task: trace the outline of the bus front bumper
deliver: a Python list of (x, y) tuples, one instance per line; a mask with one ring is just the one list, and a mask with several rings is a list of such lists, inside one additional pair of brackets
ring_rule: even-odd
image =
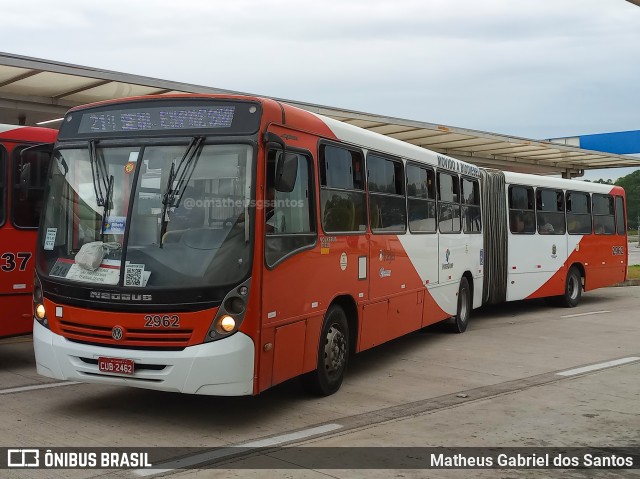
[[(38, 374), (56, 379), (143, 388), (156, 390), (208, 395), (231, 396), (249, 395), (253, 393), (254, 359), (254, 344), (250, 337), (240, 332), (221, 340), (189, 347), (181, 351), (154, 351), (110, 348), (73, 342), (49, 330), (34, 320), (33, 331), (33, 340)], [(123, 375), (100, 372), (97, 362), (99, 357), (131, 359), (135, 362), (134, 375)]]

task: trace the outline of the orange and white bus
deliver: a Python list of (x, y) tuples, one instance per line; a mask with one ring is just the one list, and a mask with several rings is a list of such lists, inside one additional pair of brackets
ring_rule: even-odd
[(34, 293), (34, 343), (38, 373), (54, 378), (211, 395), (252, 395), (299, 375), (311, 389), (326, 396), (340, 388), (349, 356), (439, 321), (450, 320), (453, 331), (465, 331), (471, 310), (485, 303), (556, 295), (569, 306), (576, 305), (582, 291), (626, 278), (626, 232), (624, 226), (624, 193), (621, 189), (587, 183), (483, 170), (473, 165), (269, 99), (239, 96), (174, 95), (103, 102), (73, 109), (65, 116), (53, 154), (38, 245), (36, 282)]
[(55, 142), (57, 131), (45, 128), (7, 125), (0, 124), (0, 337), (19, 335), (31, 332), (33, 321), (31, 298), (32, 291), (35, 244), (50, 151), (42, 151), (34, 145)]

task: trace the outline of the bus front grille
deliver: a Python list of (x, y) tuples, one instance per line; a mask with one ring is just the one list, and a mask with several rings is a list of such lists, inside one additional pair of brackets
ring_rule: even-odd
[(63, 336), (70, 340), (107, 346), (126, 347), (137, 347), (182, 348), (187, 347), (193, 333), (193, 329), (129, 329), (123, 328), (123, 336), (117, 340), (112, 336), (112, 328), (103, 326), (80, 324), (67, 321), (60, 321), (60, 325)]

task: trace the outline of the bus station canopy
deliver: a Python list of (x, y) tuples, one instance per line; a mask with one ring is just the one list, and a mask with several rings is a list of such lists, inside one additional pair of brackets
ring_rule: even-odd
[[(276, 98), (280, 101), (317, 113), (482, 166), (520, 172), (546, 174), (562, 174), (566, 176), (581, 176), (585, 169), (624, 167), (640, 167), (640, 158), (588, 150), (569, 145), (403, 119)], [(243, 94), (247, 93), (171, 81), (27, 57), (0, 52), (0, 123), (31, 125), (62, 117), (68, 109), (77, 105), (121, 97), (175, 93), (224, 93)], [(57, 122), (44, 126), (58, 127)]]

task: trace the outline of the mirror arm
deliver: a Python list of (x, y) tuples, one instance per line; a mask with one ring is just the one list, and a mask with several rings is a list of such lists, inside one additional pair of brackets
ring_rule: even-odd
[(272, 132), (265, 132), (263, 136), (263, 141), (267, 147), (271, 143), (278, 145), (283, 151), (283, 156), (286, 151), (286, 145), (283, 139), (278, 135)]

